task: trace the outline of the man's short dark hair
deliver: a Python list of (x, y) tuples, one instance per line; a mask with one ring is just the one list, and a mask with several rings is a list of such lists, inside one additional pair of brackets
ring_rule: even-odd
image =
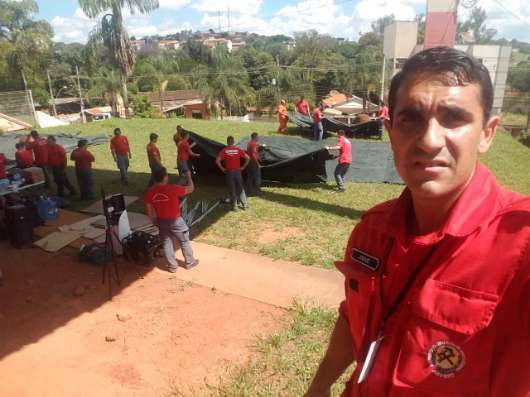
[(189, 137), (189, 131), (185, 130), (182, 130), (181, 137), (185, 138)]
[(151, 133), (149, 137), (150, 141), (151, 142), (152, 142), (158, 138), (158, 135), (155, 133)]
[(234, 137), (232, 136), (228, 136), (227, 139), (227, 144), (229, 145), (233, 145), (235, 141), (234, 142)]
[(53, 136), (51, 135), (47, 137), (47, 140), (55, 143), (56, 142), (56, 138)]
[(39, 136), (39, 134), (36, 130), (32, 130), (30, 133), (31, 136), (34, 137), (34, 138)]
[(114, 134), (116, 135), (121, 134), (121, 129), (119, 128), (115, 128), (114, 130)]
[(254, 139), (258, 137), (258, 133), (256, 132), (252, 132), (251, 135), (251, 139)]
[(81, 148), (87, 146), (88, 142), (86, 139), (80, 139), (78, 142), (78, 148)]
[(20, 149), (24, 147), (25, 145), (22, 143), (19, 142), (15, 144), (15, 148), (18, 149)]
[(153, 170), (153, 178), (155, 182), (159, 183), (163, 182), (164, 178), (168, 175), (167, 173), (167, 169), (164, 167), (158, 167)]
[(415, 81), (423, 76), (430, 75), (436, 76), (441, 82), (450, 86), (464, 86), (470, 84), (478, 84), (480, 88), (480, 97), (483, 110), (484, 124), (489, 120), (491, 113), (493, 101), (493, 87), (489, 73), (485, 66), (478, 60), (472, 56), (462, 51), (447, 47), (435, 47), (420, 52), (407, 60), (399, 73), (395, 75), (391, 82), (388, 101), (389, 103), (389, 115), (392, 123), (393, 117), (393, 112), (396, 106), (398, 92), (400, 87), (410, 81)]
[(338, 132), (338, 135), (341, 136), (345, 136), (345, 131), (342, 129), (341, 128)]

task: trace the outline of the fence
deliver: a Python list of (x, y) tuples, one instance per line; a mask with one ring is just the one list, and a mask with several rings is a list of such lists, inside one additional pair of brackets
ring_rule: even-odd
[(4, 116), (0, 125), (0, 130), (8, 131), (11, 128), (16, 128), (16, 125), (22, 125), (24, 124), (32, 126), (37, 125), (36, 117), (31, 89), (26, 91), (20, 91), (0, 92), (0, 113)]

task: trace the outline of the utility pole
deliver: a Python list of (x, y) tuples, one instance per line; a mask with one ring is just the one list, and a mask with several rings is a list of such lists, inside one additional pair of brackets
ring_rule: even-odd
[(386, 60), (385, 56), (383, 55), (382, 69), (381, 76), (381, 85), (380, 98), (380, 102), (383, 102), (384, 100), (384, 94), (385, 78)]
[(82, 123), (86, 123), (86, 119), (84, 111), (84, 107), (82, 94), (80, 82), (79, 72), (78, 65), (76, 65), (76, 73), (78, 86), (79, 96), (80, 102), (81, 116)]
[(280, 83), (280, 66), (279, 55), (276, 55), (277, 71), (277, 76), (276, 83), (278, 95), (278, 99), (279, 101), (281, 100)]
[(47, 76), (49, 85), (49, 89), (51, 100), (52, 108), (54, 116), (57, 117), (57, 112), (56, 108), (55, 99), (53, 92), (52, 85), (51, 76), (50, 78), (49, 70), (47, 70)]

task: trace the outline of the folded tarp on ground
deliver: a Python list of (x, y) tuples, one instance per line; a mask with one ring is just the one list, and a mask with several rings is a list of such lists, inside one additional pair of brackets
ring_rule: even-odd
[[(259, 141), (267, 147), (260, 149), (260, 160), (263, 165), (261, 177), (265, 180), (292, 183), (311, 183), (334, 179), (334, 169), (337, 161), (334, 157), (338, 151), (327, 150), (325, 146), (337, 146), (337, 138), (331, 138), (318, 142), (308, 140), (303, 138), (290, 136), (262, 136)], [(395, 170), (390, 144), (381, 142), (352, 141), (352, 150), (353, 162), (346, 176), (346, 180), (360, 182), (402, 183)], [(196, 144), (193, 150), (202, 156), (193, 160), (193, 164), (199, 173), (220, 172), (215, 164), (215, 158), (224, 145), (203, 137), (190, 131), (190, 137)], [(249, 138), (245, 138), (236, 144), (245, 151)]]
[[(331, 117), (323, 117), (322, 121), (324, 132), (337, 132), (342, 129), (348, 137), (363, 138), (376, 138), (381, 139), (378, 120), (371, 120), (365, 123), (353, 124), (348, 124)], [(289, 120), (301, 128), (313, 128), (313, 121), (311, 117), (297, 112), (288, 112)]]
[[(86, 136), (79, 133), (68, 133), (46, 134), (41, 134), (42, 137), (46, 137), (49, 135), (53, 135), (56, 137), (57, 143), (63, 146), (67, 152), (71, 152), (77, 146), (79, 139), (87, 139), (89, 147), (90, 146), (98, 145), (107, 143), (109, 138), (106, 134), (100, 134), (92, 136)], [(17, 133), (13, 133), (11, 134), (7, 134), (0, 136), (0, 153), (4, 153), (9, 160), (15, 160), (15, 153), (16, 151), (15, 144), (19, 142), (21, 136), (27, 136), (27, 134)]]

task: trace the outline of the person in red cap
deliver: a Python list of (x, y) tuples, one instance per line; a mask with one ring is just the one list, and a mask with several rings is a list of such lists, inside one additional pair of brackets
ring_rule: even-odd
[(32, 167), (33, 165), (33, 155), (31, 151), (27, 149), (25, 144), (20, 142), (15, 145), (16, 149), (15, 158), (17, 163), (17, 167), (22, 169)]
[(494, 92), (489, 73), (483, 63), (464, 52), (446, 47), (435, 47), (420, 52), (407, 60), (402, 69), (392, 80), (389, 93), (389, 119), (386, 123), (396, 167), (406, 186), (400, 197), (378, 205), (365, 213), (351, 234), (343, 260), (335, 263), (345, 278), (345, 294), (327, 351), (305, 396), (329, 396), (331, 386), (352, 362), (356, 361), (355, 369), (343, 395), (348, 397), (417, 396), (453, 396), (526, 397), (530, 395), (530, 198), (503, 188), (478, 158), (491, 147), (499, 122), (499, 117), (491, 114)]
[(129, 161), (132, 157), (129, 144), (127, 137), (123, 135), (120, 128), (114, 128), (114, 137), (111, 139), (110, 144), (111, 151), (113, 158), (116, 163), (120, 173), (121, 182), (128, 185), (128, 175)]
[(50, 135), (47, 139), (48, 151), (48, 164), (51, 169), (57, 189), (57, 195), (60, 197), (64, 197), (64, 188), (66, 187), (71, 195), (75, 195), (76, 193), (74, 188), (69, 181), (66, 172), (67, 160), (66, 151), (61, 145), (57, 144), (54, 136)]
[(75, 162), (75, 166), (76, 174), (80, 191), (81, 200), (90, 200), (95, 198), (92, 171), (92, 164), (95, 160), (93, 155), (87, 148), (88, 143), (86, 139), (82, 139), (78, 141), (78, 147), (72, 151), (70, 158)]
[[(250, 159), (248, 155), (240, 148), (234, 145), (234, 140), (233, 136), (227, 136), (227, 146), (220, 151), (216, 159), (216, 163), (220, 170), (226, 174), (226, 181), (230, 196), (230, 200), (233, 211), (237, 211), (237, 202), (239, 201), (244, 209), (248, 208), (247, 198), (245, 192), (243, 184), (242, 171), (248, 166)], [(241, 166), (241, 159), (245, 160), (243, 166)]]
[(43, 172), (45, 179), (45, 186), (49, 188), (49, 176), (47, 168), (48, 166), (48, 160), (47, 139), (40, 137), (39, 133), (35, 130), (32, 130), (26, 142), (26, 149), (32, 150), (34, 159), (34, 165), (41, 168)]

